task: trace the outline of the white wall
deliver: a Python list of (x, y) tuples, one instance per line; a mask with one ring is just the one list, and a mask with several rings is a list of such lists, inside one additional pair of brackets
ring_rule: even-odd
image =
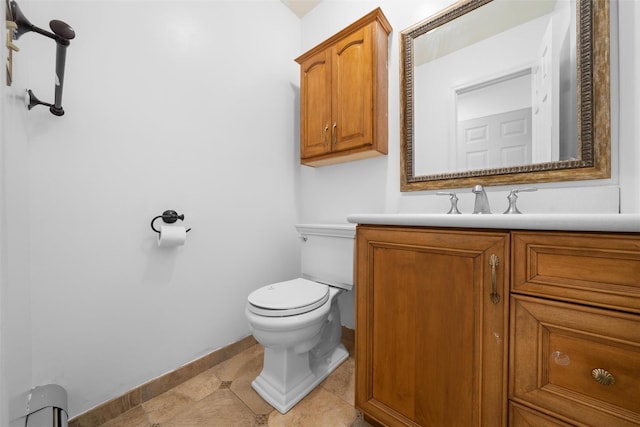
[(619, 51), (611, 53), (619, 60), (619, 98), (612, 103), (614, 107), (619, 109), (620, 164), (621, 208), (622, 212), (635, 213), (640, 212), (640, 120), (640, 82), (638, 78), (640, 71), (640, 30), (637, 25), (640, 20), (640, 2), (632, 0), (620, 0), (619, 7)]
[[(1, 239), (0, 250), (0, 426), (23, 426), (28, 392), (32, 383), (32, 369), (31, 358), (32, 350), (31, 331), (29, 271), (29, 259), (28, 244), (30, 232), (28, 224), (28, 172), (29, 168), (26, 123), (27, 112), (22, 99), (26, 80), (26, 65), (19, 53), (13, 55), (13, 71), (14, 81), (11, 87), (5, 86), (5, 66), (3, 62), (0, 83), (0, 232)], [(3, 42), (2, 47), (2, 60), (8, 56)], [(4, 2), (1, 11), (4, 15)]]
[[(399, 121), (399, 34), (404, 29), (450, 5), (450, 1), (381, 0), (377, 1), (325, 1), (303, 18), (303, 51), (310, 48), (376, 7), (380, 6), (393, 27), (390, 43), (389, 68), (389, 155), (384, 158), (341, 164), (317, 170), (301, 166), (302, 214), (304, 221), (343, 221), (349, 213), (396, 212), (410, 212), (443, 213), (448, 210), (449, 198), (435, 196), (433, 191), (403, 193), (399, 191), (400, 136)], [(620, 77), (617, 63), (612, 64), (612, 179), (581, 182), (537, 184), (539, 191), (520, 198), (519, 205), (526, 212), (618, 212), (633, 213), (640, 212), (640, 172), (638, 168), (640, 132), (637, 121), (640, 93), (636, 77), (640, 70), (637, 56), (640, 34), (633, 23), (637, 21), (639, 4), (631, 0), (620, 0)], [(508, 204), (506, 196), (510, 187), (496, 186), (488, 189), (490, 201), (496, 212), (506, 209)], [(471, 212), (473, 205), (473, 196), (469, 188), (453, 189), (459, 192), (459, 207), (465, 212)], [(613, 7), (613, 24), (617, 23), (618, 14)], [(619, 99), (620, 123), (618, 127), (617, 107)], [(618, 84), (621, 94), (618, 99)]]
[[(0, 425), (7, 425), (7, 405), (18, 416), (27, 387), (54, 382), (67, 388), (72, 416), (248, 334), (243, 311), (247, 293), (263, 284), (298, 275), (299, 243), (292, 225), (297, 222), (345, 222), (346, 215), (357, 212), (445, 212), (449, 201), (430, 192), (399, 193), (399, 31), (449, 5), (447, 0), (326, 1), (300, 21), (278, 1), (130, 1), (126, 2), (94, 1), (20, 1), (31, 22), (45, 27), (50, 19), (65, 19), (78, 33), (69, 50), (63, 104), (67, 115), (55, 118), (43, 106), (26, 113), (18, 96), (29, 86), (44, 100), (53, 99), (53, 42), (29, 33), (19, 41), (17, 84), (2, 91), (2, 232), (0, 291), (2, 413)], [(298, 165), (298, 68), (293, 59), (378, 6), (382, 7), (393, 27), (389, 59), (389, 156), (319, 168)], [(533, 206), (521, 198), (521, 208), (563, 210), (576, 206), (586, 209), (618, 209), (618, 189), (623, 212), (640, 212), (640, 163), (639, 86), (634, 77), (640, 72), (638, 56), (640, 5), (630, 0), (620, 1), (620, 68), (614, 64), (614, 86), (621, 91), (612, 108), (621, 113), (613, 118), (614, 174), (611, 180), (564, 184), (541, 184)], [(185, 214), (191, 230), (186, 245), (176, 251), (158, 250), (148, 224), (152, 217), (171, 207)], [(344, 324), (353, 327), (353, 294), (342, 300)], [(460, 208), (471, 210), (471, 194), (461, 194)], [(489, 194), (502, 200), (507, 188), (499, 187)]]
[[(28, 139), (5, 138), (6, 147), (17, 145), (26, 153), (9, 157), (8, 162), (24, 160), (28, 167), (13, 174), (25, 179), (10, 186), (8, 193), (29, 201), (11, 210), (23, 223), (21, 242), (9, 241), (8, 253), (30, 266), (30, 301), (20, 305), (32, 328), (21, 328), (32, 343), (32, 386), (56, 382), (67, 389), (71, 417), (250, 333), (243, 313), (247, 294), (259, 286), (299, 275), (299, 243), (294, 227), (296, 221), (297, 149), (296, 126), (298, 65), (292, 60), (300, 53), (300, 20), (276, 0), (255, 2), (148, 2), (74, 1), (20, 2), (30, 22), (45, 27), (54, 17), (68, 22), (78, 34), (68, 50), (63, 102), (66, 115), (57, 118), (41, 105), (28, 113), (26, 125), (3, 122), (9, 128), (27, 129)], [(20, 59), (29, 63), (29, 86), (41, 100), (52, 102), (55, 43), (32, 33), (20, 38)], [(149, 221), (167, 208), (186, 214), (186, 224), (193, 228), (184, 247), (172, 251), (158, 248)]]

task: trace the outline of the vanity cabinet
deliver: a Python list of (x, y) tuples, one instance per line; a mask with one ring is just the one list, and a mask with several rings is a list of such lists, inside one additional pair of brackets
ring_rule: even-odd
[(356, 271), (356, 405), (370, 422), (393, 426), (506, 426), (508, 285), (509, 269), (509, 234), (505, 232), (487, 232), (397, 227), (357, 226)]
[(356, 238), (356, 405), (372, 424), (395, 426), (640, 426), (640, 233), (566, 232), (358, 225)]
[(378, 156), (387, 153), (388, 139), (388, 122), (387, 118), (388, 100), (388, 71), (387, 67), (388, 47), (388, 36), (392, 28), (378, 7), (367, 15), (296, 59), (300, 66), (300, 151), (301, 163), (310, 166), (320, 166)]

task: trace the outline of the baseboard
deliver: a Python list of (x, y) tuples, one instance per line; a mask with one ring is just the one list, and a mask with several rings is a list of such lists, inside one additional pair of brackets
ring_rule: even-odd
[(355, 333), (354, 329), (352, 329), (342, 326), (342, 342), (345, 346), (349, 353), (349, 357), (355, 357)]
[(69, 420), (68, 427), (94, 427), (102, 424), (147, 401), (169, 390), (243, 351), (257, 343), (251, 335), (237, 342), (220, 349), (216, 350), (177, 369), (152, 380), (120, 396), (93, 408)]

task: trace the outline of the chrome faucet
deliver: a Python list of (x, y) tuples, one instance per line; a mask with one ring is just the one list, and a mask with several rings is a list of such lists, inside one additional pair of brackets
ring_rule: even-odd
[(473, 214), (491, 214), (489, 203), (486, 193), (482, 185), (476, 185), (471, 192), (475, 193), (475, 202), (474, 207)]

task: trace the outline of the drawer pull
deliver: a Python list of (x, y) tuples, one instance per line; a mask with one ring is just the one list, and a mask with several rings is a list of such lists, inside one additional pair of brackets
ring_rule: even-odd
[(334, 146), (337, 141), (336, 129), (337, 127), (337, 122), (335, 122), (333, 123), (332, 132), (332, 143)]
[(604, 369), (600, 368), (596, 368), (592, 370), (592, 375), (596, 382), (603, 385), (609, 386), (615, 384), (615, 379), (613, 375)]
[(493, 303), (496, 304), (500, 301), (500, 296), (497, 292), (497, 277), (496, 268), (499, 264), (499, 259), (494, 253), (490, 257), (489, 263), (491, 267), (492, 285), (492, 291), (490, 295), (490, 298)]
[(323, 133), (324, 143), (325, 145), (329, 143), (328, 142), (327, 134), (329, 127), (327, 123), (324, 128), (324, 135)]

